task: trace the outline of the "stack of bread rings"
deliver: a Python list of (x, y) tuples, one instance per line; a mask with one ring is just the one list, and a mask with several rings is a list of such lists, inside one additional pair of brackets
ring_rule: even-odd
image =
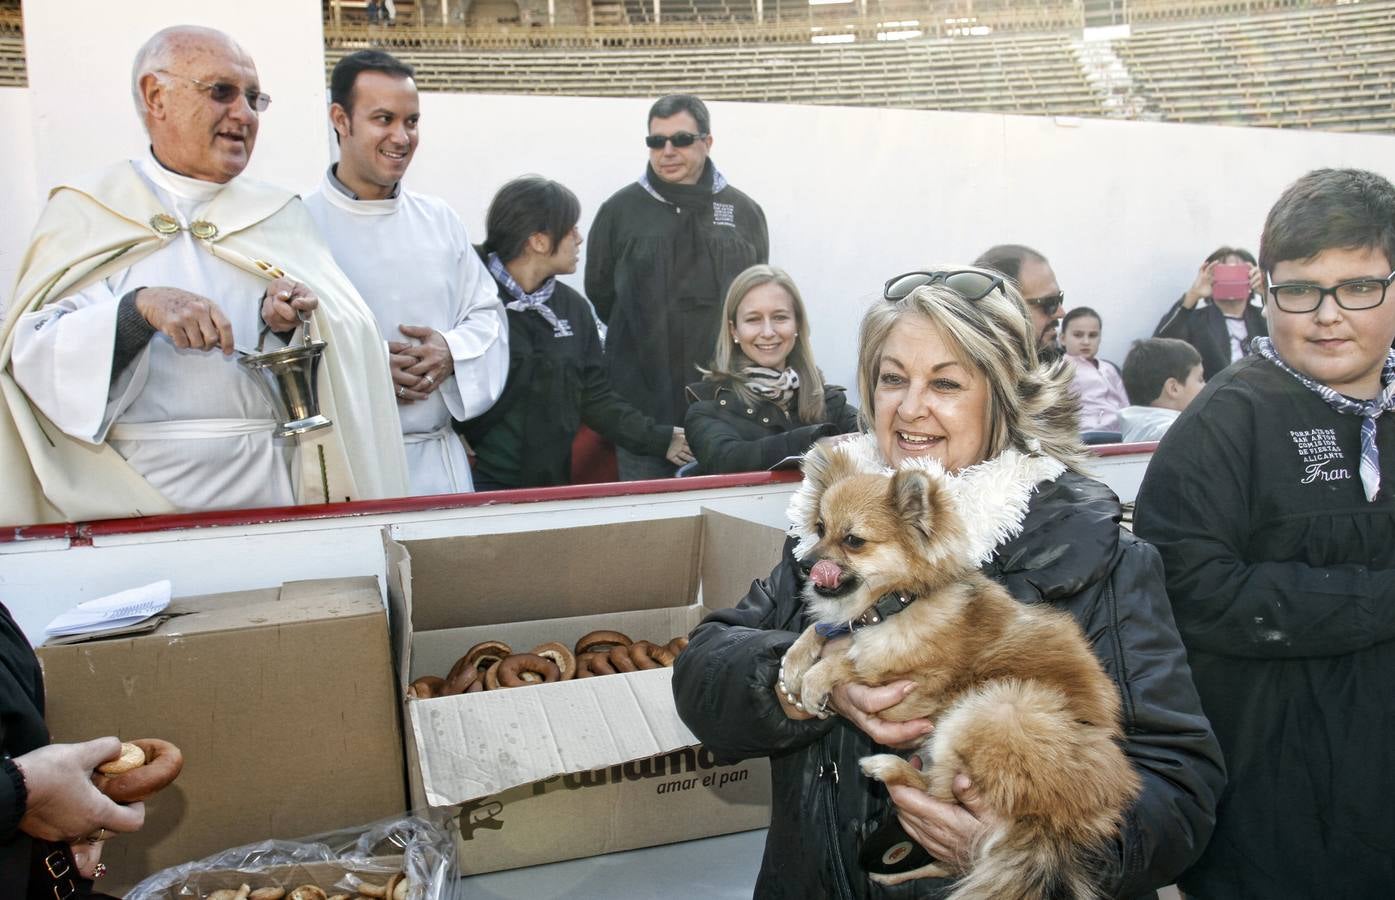
[(577, 641), (573, 650), (558, 642), (543, 643), (526, 653), (515, 653), (508, 644), (498, 641), (486, 641), (471, 647), (454, 665), (444, 678), (432, 675), (419, 677), (408, 686), (409, 698), (424, 699), (491, 690), (672, 666), (676, 657), (688, 644), (686, 636), (675, 637), (663, 646), (643, 640), (633, 641), (622, 632), (603, 630), (590, 632)]
[(274, 886), (253, 889), (245, 883), (238, 888), (219, 889), (205, 895), (204, 900), (407, 900), (411, 893), (412, 881), (405, 873), (398, 872), (391, 877), (385, 885), (363, 880), (353, 893), (340, 892), (330, 893), (315, 884), (304, 884), (294, 888)]

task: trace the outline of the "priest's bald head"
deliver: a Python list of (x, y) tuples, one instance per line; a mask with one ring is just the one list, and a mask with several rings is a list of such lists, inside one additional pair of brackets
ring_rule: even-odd
[(224, 183), (239, 175), (249, 162), (257, 135), (260, 115), (271, 99), (261, 92), (256, 67), (249, 55), (221, 30), (188, 25), (166, 28), (152, 36), (138, 52), (132, 70), (132, 87), (137, 110), (149, 135), (155, 157), (168, 169), (199, 180)]

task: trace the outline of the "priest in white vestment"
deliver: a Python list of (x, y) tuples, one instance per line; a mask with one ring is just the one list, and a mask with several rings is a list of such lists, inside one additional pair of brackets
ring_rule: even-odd
[(508, 374), (507, 320), (494, 282), (471, 246), (461, 220), (443, 200), (405, 190), (400, 184), (418, 145), (419, 102), (411, 68), (383, 51), (367, 50), (347, 55), (337, 64), (331, 79), (331, 120), (338, 137), (340, 158), (305, 202), (334, 255), (372, 311), (390, 351), (392, 384), (397, 398), (413, 494), (455, 493), (473, 490), (465, 449), (451, 422), (480, 416), (500, 397)]
[[(52, 191), (23, 264), (0, 344), (0, 458), (9, 482), (0, 503), (0, 523), (22, 523), (399, 496), (406, 493), (405, 465), (391, 391), (382, 380), (388, 363), (371, 316), (316, 234), (303, 205), (289, 192), (237, 178), (249, 160), (266, 105), (252, 60), (223, 33), (184, 25), (159, 32), (140, 50), (132, 85), (150, 140), (150, 153)], [(297, 438), (276, 439), (274, 409), (237, 361), (237, 351), (254, 351), (265, 329), (265, 350), (284, 345), (302, 322), (328, 345), (318, 380), (321, 410), (334, 425)]]

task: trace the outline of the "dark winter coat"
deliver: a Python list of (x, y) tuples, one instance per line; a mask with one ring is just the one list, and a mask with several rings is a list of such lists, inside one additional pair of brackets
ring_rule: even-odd
[[(1192, 345), (1201, 357), (1205, 379), (1210, 380), (1231, 364), (1231, 344), (1224, 313), (1213, 303), (1187, 309), (1180, 298), (1157, 325), (1153, 337), (1180, 339)], [(1250, 339), (1268, 335), (1267, 326), (1260, 307), (1247, 303), (1243, 316)]]
[(1136, 531), (1157, 546), (1166, 568), (1168, 589), (1203, 703), (1224, 751), (1231, 778), (1218, 807), (1216, 831), (1203, 857), (1180, 882), (1187, 894), (1211, 900), (1278, 897), (1365, 900), (1395, 893), (1395, 592), (1395, 416), (1388, 412), (1376, 420), (1382, 485), (1373, 503), (1366, 500), (1359, 474), (1361, 418), (1336, 412), (1292, 376), (1260, 357), (1240, 361), (1209, 383), (1166, 433), (1149, 467), (1137, 500)]
[[(687, 441), (698, 463), (694, 475), (759, 471), (768, 469), (786, 457), (803, 454), (820, 437), (857, 431), (859, 411), (847, 401), (845, 390), (837, 385), (826, 385), (824, 390), (825, 412), (822, 423), (802, 424), (774, 402), (762, 398), (751, 404), (744, 403), (728, 383), (704, 381), (687, 387), (690, 402), (684, 422)], [(797, 408), (797, 394), (790, 405)]]
[(663, 425), (682, 425), (686, 407), (684, 388), (702, 377), (696, 366), (710, 359), (721, 324), (721, 312), (726, 290), (740, 271), (768, 260), (769, 244), (765, 214), (756, 202), (730, 185), (713, 192), (714, 171), (710, 159), (704, 177), (695, 185), (668, 185), (650, 171), (647, 182), (663, 199), (658, 199), (637, 182), (622, 188), (601, 205), (588, 235), (585, 291), (608, 328), (606, 354), (614, 390)]
[[(538, 312), (507, 310), (510, 365), (505, 387), (498, 401), (484, 414), (460, 426), (476, 457), (474, 469), (483, 480), (510, 487), (538, 487), (569, 484), (572, 441), (583, 422), (607, 439), (635, 453), (663, 456), (672, 438), (672, 428), (660, 425), (617, 395), (610, 387), (600, 338), (587, 299), (560, 281), (547, 305), (567, 324), (568, 335), (560, 336)], [(514, 299), (500, 286), (498, 295), (504, 304)]]
[[(1119, 529), (1120, 509), (1116, 496), (1100, 483), (1071, 473), (1037, 486), (1019, 536), (1000, 545), (985, 571), (1023, 604), (1047, 603), (1074, 616), (1121, 693), (1126, 752), (1143, 781), (1143, 792), (1130, 810), (1101, 888), (1106, 897), (1148, 896), (1196, 859), (1211, 832), (1216, 798), (1224, 779), (1219, 750), (1200, 707), (1162, 585), (1161, 564), (1154, 549)], [(756, 891), (757, 898), (940, 898), (953, 887), (948, 879), (923, 879), (888, 888), (873, 884), (857, 866), (860, 841), (890, 810), (885, 790), (859, 774), (857, 760), (880, 750), (863, 732), (840, 718), (791, 721), (776, 702), (773, 687), (782, 656), (808, 623), (799, 597), (804, 585), (790, 543), (779, 566), (735, 607), (711, 614), (696, 630), (674, 669), (674, 691), (680, 715), (707, 747), (725, 761), (769, 755), (772, 768), (772, 820)]]

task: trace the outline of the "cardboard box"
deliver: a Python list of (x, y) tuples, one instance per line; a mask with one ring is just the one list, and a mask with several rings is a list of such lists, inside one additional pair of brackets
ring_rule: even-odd
[(169, 611), (178, 614), (148, 635), (39, 648), (47, 694), (47, 719), (54, 741), (77, 741), (113, 734), (128, 738), (160, 737), (180, 746), (186, 762), (174, 785), (147, 801), (145, 828), (108, 841), (102, 858), (110, 869), (102, 890), (123, 891), (150, 873), (234, 846), (274, 838), (294, 838), (402, 814), (405, 808), (401, 729), (385, 612), (375, 578), (360, 577), (297, 582), (274, 588), (174, 600)]
[[(460, 871), (473, 874), (764, 827), (769, 821), (769, 768), (766, 759), (719, 767), (678, 717), (671, 697), (671, 668), (406, 703), (407, 766), (413, 806), (447, 809), (460, 820)], [(752, 579), (766, 576), (778, 560), (784, 534), (775, 528), (708, 511), (696, 516), (537, 531), (402, 542), (387, 540), (389, 594), (401, 689), (422, 674), (444, 674), (465, 651), (482, 640), (501, 640), (523, 650), (554, 639), (570, 646), (590, 630), (611, 629), (659, 643), (691, 630), (711, 606), (730, 606), (745, 594)]]

